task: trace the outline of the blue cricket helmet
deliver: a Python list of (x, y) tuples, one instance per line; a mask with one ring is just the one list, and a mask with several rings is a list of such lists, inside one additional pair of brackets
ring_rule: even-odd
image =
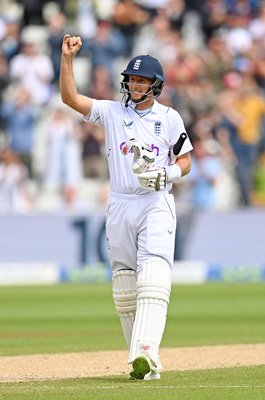
[(155, 58), (149, 55), (140, 55), (131, 59), (128, 64), (126, 69), (120, 74), (124, 76), (122, 84), (124, 87), (129, 80), (129, 75), (135, 75), (153, 79), (154, 83), (150, 86), (153, 91), (155, 97), (159, 96), (162, 90), (165, 80), (164, 76), (163, 69), (159, 61)]

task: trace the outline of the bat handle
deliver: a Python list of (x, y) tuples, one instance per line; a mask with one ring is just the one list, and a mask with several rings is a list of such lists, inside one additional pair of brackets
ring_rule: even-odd
[(180, 152), (183, 145), (187, 137), (187, 135), (184, 131), (180, 136), (178, 140), (174, 145), (173, 148), (173, 154), (177, 156)]

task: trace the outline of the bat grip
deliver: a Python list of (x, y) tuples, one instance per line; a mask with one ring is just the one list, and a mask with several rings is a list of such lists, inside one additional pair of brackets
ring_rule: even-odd
[(186, 133), (182, 133), (179, 138), (177, 142), (174, 144), (173, 149), (173, 154), (177, 156), (180, 152), (183, 145), (187, 137), (187, 134)]

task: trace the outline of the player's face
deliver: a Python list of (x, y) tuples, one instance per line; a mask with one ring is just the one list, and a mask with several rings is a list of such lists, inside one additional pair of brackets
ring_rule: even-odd
[(129, 89), (131, 96), (132, 100), (137, 100), (141, 99), (143, 95), (150, 91), (150, 87), (153, 82), (153, 80), (149, 78), (139, 76), (135, 75), (130, 75), (129, 78)]

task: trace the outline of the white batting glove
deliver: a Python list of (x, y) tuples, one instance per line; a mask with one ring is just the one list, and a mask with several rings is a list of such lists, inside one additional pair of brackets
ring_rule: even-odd
[(157, 169), (152, 169), (138, 175), (138, 180), (141, 186), (145, 189), (147, 189), (151, 191), (158, 191), (166, 189), (167, 179), (166, 169), (164, 168), (155, 168)]
[(141, 186), (145, 189), (152, 191), (156, 191), (165, 190), (168, 182), (176, 181), (181, 178), (181, 171), (180, 167), (176, 164), (161, 168), (160, 167), (151, 169), (143, 173), (138, 174), (138, 180)]
[(146, 144), (139, 142), (135, 139), (131, 139), (128, 141), (122, 146), (121, 151), (123, 155), (127, 155), (129, 152), (133, 152), (134, 154), (132, 169), (135, 174), (139, 174), (148, 170), (150, 166), (154, 164), (155, 160), (155, 156), (150, 146)]

